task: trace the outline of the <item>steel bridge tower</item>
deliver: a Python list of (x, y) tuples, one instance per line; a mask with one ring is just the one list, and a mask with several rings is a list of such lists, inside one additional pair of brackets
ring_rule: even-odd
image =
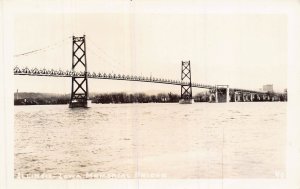
[(194, 99), (192, 99), (192, 91), (191, 74), (191, 68), (190, 61), (182, 61), (181, 72), (181, 98), (179, 102), (181, 104), (190, 104), (194, 103)]
[(71, 97), (69, 105), (70, 108), (81, 107), (82, 107), (86, 108), (90, 106), (91, 101), (89, 100), (88, 85), (87, 67), (86, 50), (86, 44), (85, 35), (82, 36), (84, 37), (77, 37), (73, 36), (72, 51), (72, 71), (81, 71), (78, 69), (84, 69), (84, 76), (79, 76), (73, 75), (72, 78), (72, 82)]

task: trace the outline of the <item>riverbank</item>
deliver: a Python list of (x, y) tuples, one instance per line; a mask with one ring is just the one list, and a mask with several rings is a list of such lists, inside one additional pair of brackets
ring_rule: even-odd
[[(114, 93), (92, 94), (90, 96), (90, 100), (92, 100), (92, 103), (101, 104), (116, 104), (139, 103), (178, 103), (181, 95), (170, 93), (160, 93), (156, 95), (150, 95), (143, 93), (138, 93), (128, 94), (124, 92), (119, 93)], [(63, 95), (55, 94), (31, 93), (20, 93), (15, 95), (14, 105), (47, 105), (64, 104), (68, 104), (71, 96), (67, 94)], [(208, 93), (199, 93), (195, 95), (195, 102), (209, 102), (209, 97)]]

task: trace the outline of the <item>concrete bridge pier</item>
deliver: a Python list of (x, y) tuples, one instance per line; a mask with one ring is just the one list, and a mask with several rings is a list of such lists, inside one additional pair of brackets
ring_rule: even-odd
[(215, 97), (215, 103), (216, 103), (220, 102), (218, 100), (218, 88), (216, 88)]
[(229, 103), (230, 101), (230, 96), (229, 91), (230, 93), (229, 89), (229, 85), (227, 85), (226, 92), (226, 102)]
[(246, 94), (244, 93), (242, 93), (242, 98), (243, 102), (246, 102), (247, 98), (246, 100)]
[(245, 92), (241, 93), (243, 94), (243, 102), (246, 102), (250, 101), (250, 97), (249, 93)]
[(272, 97), (272, 101), (279, 101), (279, 97), (275, 95), (275, 96)]
[(235, 97), (235, 102), (241, 102), (242, 100), (242, 93), (240, 92), (236, 92), (234, 93)]
[(235, 102), (237, 102), (241, 101), (241, 95), (237, 92), (235, 92)]
[(253, 102), (254, 100), (255, 94), (254, 93), (250, 93), (250, 101)]
[(247, 101), (249, 102), (253, 101), (251, 99), (251, 96), (252, 98), (251, 93), (248, 92), (247, 95)]
[(248, 102), (251, 101), (251, 94), (249, 92), (247, 95), (247, 100)]
[(258, 93), (257, 95), (257, 100), (260, 101), (261, 101), (261, 97)]
[(236, 92), (234, 92), (233, 95), (233, 102), (236, 102)]
[(263, 101), (269, 101), (270, 100), (270, 96), (266, 94), (263, 94)]

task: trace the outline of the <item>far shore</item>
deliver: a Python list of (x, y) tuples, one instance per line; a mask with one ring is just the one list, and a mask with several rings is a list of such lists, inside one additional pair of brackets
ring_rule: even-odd
[[(159, 93), (155, 95), (151, 95), (143, 93), (138, 93), (128, 94), (124, 92), (119, 92), (117, 93), (110, 93), (90, 94), (89, 98), (93, 103), (100, 104), (119, 104), (142, 103), (178, 103), (181, 98), (180, 94), (170, 93), (172, 92), (166, 93)], [(14, 93), (14, 105), (50, 105), (69, 104), (70, 100), (70, 94), (66, 94), (62, 95), (63, 94), (35, 93)], [(210, 102), (210, 95), (209, 90), (205, 92), (201, 92), (194, 95), (193, 94), (193, 98), (195, 102)], [(226, 94), (218, 94), (218, 102), (226, 102)], [(277, 96), (277, 101), (287, 101), (287, 95), (281, 94), (283, 95)], [(234, 95), (231, 95), (230, 101), (234, 101)], [(262, 101), (257, 99), (253, 99), (253, 101)], [(273, 93), (268, 94), (272, 97)], [(272, 101), (272, 98), (269, 98), (269, 101)]]

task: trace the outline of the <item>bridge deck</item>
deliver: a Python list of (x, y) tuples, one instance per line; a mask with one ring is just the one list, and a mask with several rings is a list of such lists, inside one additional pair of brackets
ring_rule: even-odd
[[(182, 85), (182, 84), (186, 85), (189, 83), (185, 82), (182, 82), (178, 80), (167, 79), (151, 77), (137, 76), (116, 74), (98, 73), (92, 72), (94, 73), (87, 72), (87, 77), (93, 79), (104, 79), (115, 80), (136, 81), (141, 82), (156, 83), (174, 85)], [(14, 75), (40, 76), (53, 77), (80, 77), (84, 78), (86, 73), (82, 72), (70, 71), (55, 70), (51, 69), (52, 70), (34, 68), (34, 69), (25, 68), (21, 69), (15, 66), (14, 71)], [(242, 89), (236, 88), (230, 88), (230, 92), (244, 92), (255, 93), (264, 94), (268, 92), (266, 92), (253, 90)], [(191, 86), (195, 88), (202, 88), (211, 90), (215, 90), (216, 86), (212, 85), (208, 85), (197, 83), (192, 83)]]

